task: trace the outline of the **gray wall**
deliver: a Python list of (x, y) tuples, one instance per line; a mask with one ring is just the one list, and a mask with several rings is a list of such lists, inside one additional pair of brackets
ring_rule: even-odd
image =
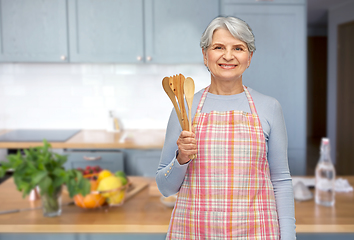
[(342, 24), (347, 22), (354, 21), (354, 1), (348, 1), (347, 3), (341, 4), (329, 9), (328, 39), (328, 76), (327, 83), (328, 81), (327, 100), (327, 134), (331, 141), (331, 157), (334, 162), (336, 161), (335, 157), (336, 147), (336, 118), (338, 113), (336, 107), (337, 101), (337, 31), (338, 25)]

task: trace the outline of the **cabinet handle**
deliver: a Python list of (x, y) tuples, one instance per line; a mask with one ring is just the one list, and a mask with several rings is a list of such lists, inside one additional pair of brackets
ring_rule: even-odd
[(66, 56), (64, 55), (63, 54), (60, 58), (62, 59), (60, 60), (66, 60)]
[(142, 59), (141, 55), (140, 57), (139, 55), (137, 58), (138, 61), (141, 61)]
[(101, 158), (101, 156), (93, 157), (91, 157), (83, 156), (84, 159), (88, 161), (94, 161), (102, 159)]
[(151, 61), (152, 59), (151, 55), (150, 57), (149, 55), (146, 59), (147, 61)]

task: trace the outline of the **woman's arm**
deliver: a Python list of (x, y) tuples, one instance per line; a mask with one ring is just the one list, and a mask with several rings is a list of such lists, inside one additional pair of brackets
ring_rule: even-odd
[(178, 192), (183, 182), (189, 163), (181, 164), (178, 161), (176, 157), (178, 148), (177, 144), (177, 140), (179, 140), (182, 130), (179, 123), (175, 110), (173, 110), (170, 117), (166, 131), (165, 141), (163, 147), (161, 156), (160, 161), (156, 175), (156, 179), (157, 185), (161, 193), (165, 196), (169, 196), (174, 194)]
[(292, 181), (288, 165), (288, 153), (287, 155), (288, 142), (286, 128), (282, 110), (278, 101), (275, 101), (274, 105), (273, 118), (270, 123), (271, 127), (268, 142), (268, 159), (271, 177), (275, 195), (280, 228), (281, 235), (281, 239), (291, 240), (296, 239), (295, 224), (294, 202)]

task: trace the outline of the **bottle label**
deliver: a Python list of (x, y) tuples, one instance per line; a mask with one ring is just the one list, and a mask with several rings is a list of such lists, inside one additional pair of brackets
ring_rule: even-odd
[(325, 180), (319, 180), (318, 182), (317, 180), (316, 187), (318, 189), (324, 191), (329, 191), (333, 190), (333, 187), (332, 182)]

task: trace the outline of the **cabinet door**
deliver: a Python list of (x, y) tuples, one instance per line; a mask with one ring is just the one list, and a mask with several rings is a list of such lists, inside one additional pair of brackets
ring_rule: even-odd
[(255, 36), (255, 41), (257, 50), (254, 52), (250, 68), (246, 70), (243, 76), (244, 84), (262, 93), (276, 98), (282, 106), (287, 127), (289, 142), (289, 163), (292, 174), (301, 175), (305, 174), (306, 158), (306, 27), (305, 23), (306, 17), (305, 13), (306, 5), (240, 5), (231, 3), (222, 5), (222, 14), (225, 15), (238, 17), (246, 21), (252, 29)]
[(215, 0), (193, 0), (195, 1), (185, 0), (174, 1), (168, 0), (145, 0), (145, 33), (146, 61), (154, 63), (203, 63), (202, 51), (199, 44), (201, 36), (205, 29), (212, 19), (219, 15), (219, 1)]
[(87, 165), (88, 166), (95, 166), (97, 165), (104, 169), (110, 170), (111, 172), (115, 172), (120, 170), (124, 172), (124, 156), (123, 152), (119, 151), (115, 151), (91, 150), (92, 151), (84, 150), (69, 150), (64, 153), (68, 155), (68, 160), (65, 165), (65, 169), (74, 169), (81, 168), (85, 169)]
[(160, 159), (161, 153), (161, 149), (138, 150), (125, 149), (126, 156), (125, 169), (127, 174), (129, 175), (142, 176), (150, 177), (154, 177), (156, 174)]
[(66, 0), (0, 0), (0, 19), (1, 23), (0, 42), (1, 48), (0, 57), (0, 61), (5, 62), (67, 62), (67, 31)]
[(104, 62), (127, 63), (137, 63), (142, 61), (144, 52), (143, 45), (143, 0), (74, 0), (69, 0), (69, 15), (70, 49), (70, 62)]

